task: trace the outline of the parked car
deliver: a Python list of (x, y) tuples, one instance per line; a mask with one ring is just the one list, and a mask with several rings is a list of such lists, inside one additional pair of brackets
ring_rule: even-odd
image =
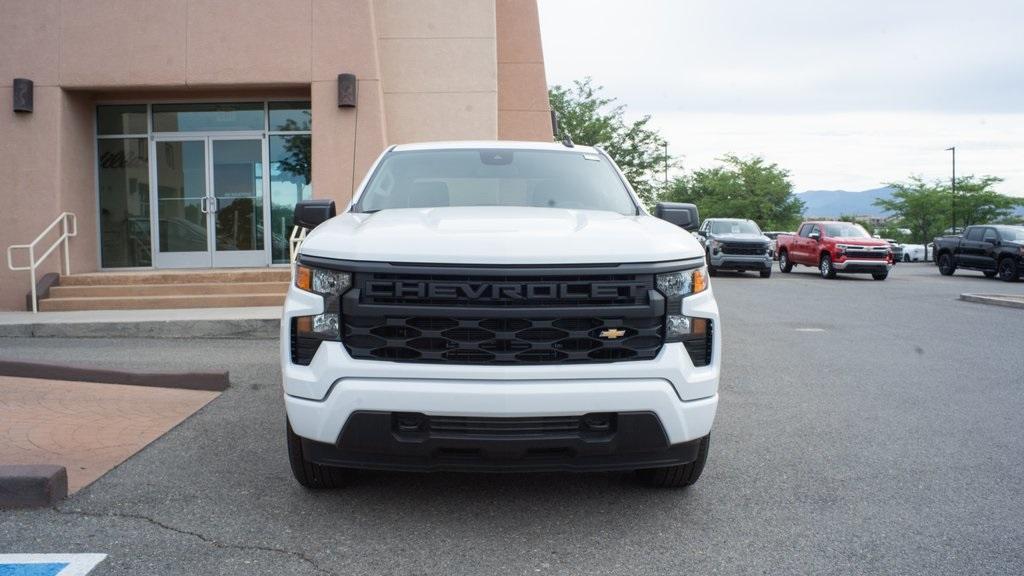
[(709, 218), (699, 227), (698, 234), (703, 238), (708, 267), (709, 275), (715, 276), (718, 270), (732, 270), (742, 272), (749, 270), (759, 272), (762, 278), (770, 278), (772, 269), (772, 255), (771, 240), (761, 232), (757, 224), (753, 220), (726, 218)]
[(823, 278), (834, 278), (838, 272), (849, 273), (870, 273), (875, 280), (885, 280), (892, 266), (892, 253), (890, 245), (883, 240), (872, 238), (864, 228), (855, 223), (831, 221), (811, 221), (802, 223), (797, 234), (786, 234), (778, 236), (779, 266), (782, 272), (789, 273), (795, 265), (816, 266)]
[[(697, 208), (691, 204), (661, 203), (650, 217), (609, 156), (598, 148), (550, 143), (503, 141), (405, 144), (384, 151), (342, 215), (328, 199), (298, 202), (294, 224), (311, 231), (298, 249), (292, 282), (284, 303), (280, 348), (288, 450), (293, 476), (305, 488), (332, 488), (345, 484), (356, 469), (419, 471), (456, 470), (483, 472), (635, 470), (640, 480), (656, 486), (681, 487), (695, 483), (704, 468), (717, 404), (722, 335), (717, 304), (708, 279), (703, 250), (689, 232), (699, 227)], [(499, 190), (522, 190), (513, 199)]]
[(987, 278), (997, 277), (1005, 281), (1018, 281), (1024, 269), (1024, 226), (990, 225), (967, 226), (962, 235), (935, 238), (936, 263), (942, 275), (950, 276), (959, 268), (981, 271)]
[(893, 239), (883, 238), (883, 240), (889, 244), (893, 255), (893, 265), (901, 261), (903, 256), (903, 245)]
[(904, 244), (902, 247), (902, 261), (907, 263), (912, 262), (920, 262), (928, 260), (927, 255), (930, 251), (925, 245), (919, 244)]
[(773, 259), (777, 260), (778, 256), (777, 245), (777, 237), (781, 234), (786, 234), (792, 232), (778, 231), (765, 231), (763, 234), (771, 240), (771, 246), (773, 255)]

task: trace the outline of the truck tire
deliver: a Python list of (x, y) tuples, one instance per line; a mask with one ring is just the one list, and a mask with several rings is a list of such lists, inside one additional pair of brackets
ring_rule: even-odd
[(772, 270), (770, 266), (768, 269), (762, 270), (760, 272), (760, 277), (763, 278), (770, 278), (772, 274)]
[(1017, 263), (1013, 257), (1004, 257), (999, 261), (998, 268), (998, 274), (1000, 279), (1006, 282), (1016, 282), (1020, 276), (1020, 270)]
[(956, 267), (951, 255), (947, 253), (939, 255), (938, 266), (941, 275), (948, 276), (953, 275), (956, 270)]
[(698, 451), (697, 459), (690, 463), (666, 467), (636, 470), (636, 475), (639, 481), (649, 486), (661, 488), (680, 488), (690, 486), (698, 480), (704, 468), (709, 450), (710, 435), (701, 438)]
[(994, 270), (990, 271), (983, 271), (984, 276), (987, 278), (992, 278), (996, 277), (998, 272)]
[(873, 279), (877, 281), (883, 281), (887, 278), (888, 274), (888, 271), (883, 272), (880, 272), (872, 274)]
[(290, 465), (293, 475), (298, 483), (308, 489), (336, 489), (349, 484), (354, 474), (354, 470), (319, 465), (309, 461), (304, 456), (300, 437), (294, 433), (289, 422), (287, 428), (287, 442)]
[(836, 276), (836, 272), (832, 262), (831, 255), (826, 253), (821, 256), (819, 263), (819, 271), (822, 278), (829, 279), (834, 279)]
[(783, 250), (783, 251), (779, 253), (779, 268), (782, 273), (790, 273), (793, 268), (793, 263), (789, 259), (787, 251)]
[(907, 263), (911, 262), (911, 258), (909, 254), (904, 254), (903, 258), (903, 262)]

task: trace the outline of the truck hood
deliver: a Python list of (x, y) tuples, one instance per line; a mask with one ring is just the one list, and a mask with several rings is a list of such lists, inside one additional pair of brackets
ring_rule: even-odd
[(402, 263), (476, 264), (592, 264), (652, 262), (701, 257), (704, 249), (683, 229), (648, 215), (625, 215), (603, 211), (524, 207), (441, 207), (428, 208), (389, 209), (370, 214), (345, 213), (323, 223), (311, 232), (301, 246), (301, 254), (327, 258)]
[(757, 242), (766, 244), (770, 242), (770, 239), (765, 236), (758, 234), (733, 234), (715, 234), (710, 237), (721, 242), (748, 242), (752, 243)]
[(873, 238), (855, 237), (838, 237), (834, 238), (829, 238), (838, 244), (846, 244), (850, 245), (875, 247), (880, 246), (890, 246), (889, 243), (883, 240)]

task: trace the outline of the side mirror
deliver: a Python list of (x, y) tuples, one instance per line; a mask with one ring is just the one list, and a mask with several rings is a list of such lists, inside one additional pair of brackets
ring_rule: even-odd
[(336, 206), (334, 200), (324, 199), (313, 199), (301, 201), (296, 204), (293, 219), (293, 225), (311, 230), (320, 224), (336, 215)]
[(683, 203), (661, 202), (656, 205), (654, 216), (691, 232), (697, 229), (700, 224), (697, 207), (693, 204)]
[(819, 242), (821, 237), (819, 232), (813, 232), (808, 235), (809, 238), (814, 240)]

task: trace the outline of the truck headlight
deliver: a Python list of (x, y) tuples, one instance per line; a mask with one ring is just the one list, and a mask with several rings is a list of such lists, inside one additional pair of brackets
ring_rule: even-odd
[(690, 318), (682, 314), (682, 300), (686, 297), (705, 291), (708, 287), (708, 276), (706, 267), (656, 275), (656, 289), (667, 298), (666, 335), (666, 341), (671, 342), (682, 341), (705, 324), (698, 322), (703, 319)]
[(324, 302), (324, 310), (321, 314), (295, 317), (292, 321), (292, 359), (294, 363), (308, 365), (323, 340), (341, 341), (341, 328), (340, 317), (341, 297), (352, 285), (352, 275), (348, 272), (306, 266), (296, 263), (294, 284), (298, 289), (320, 295)]

